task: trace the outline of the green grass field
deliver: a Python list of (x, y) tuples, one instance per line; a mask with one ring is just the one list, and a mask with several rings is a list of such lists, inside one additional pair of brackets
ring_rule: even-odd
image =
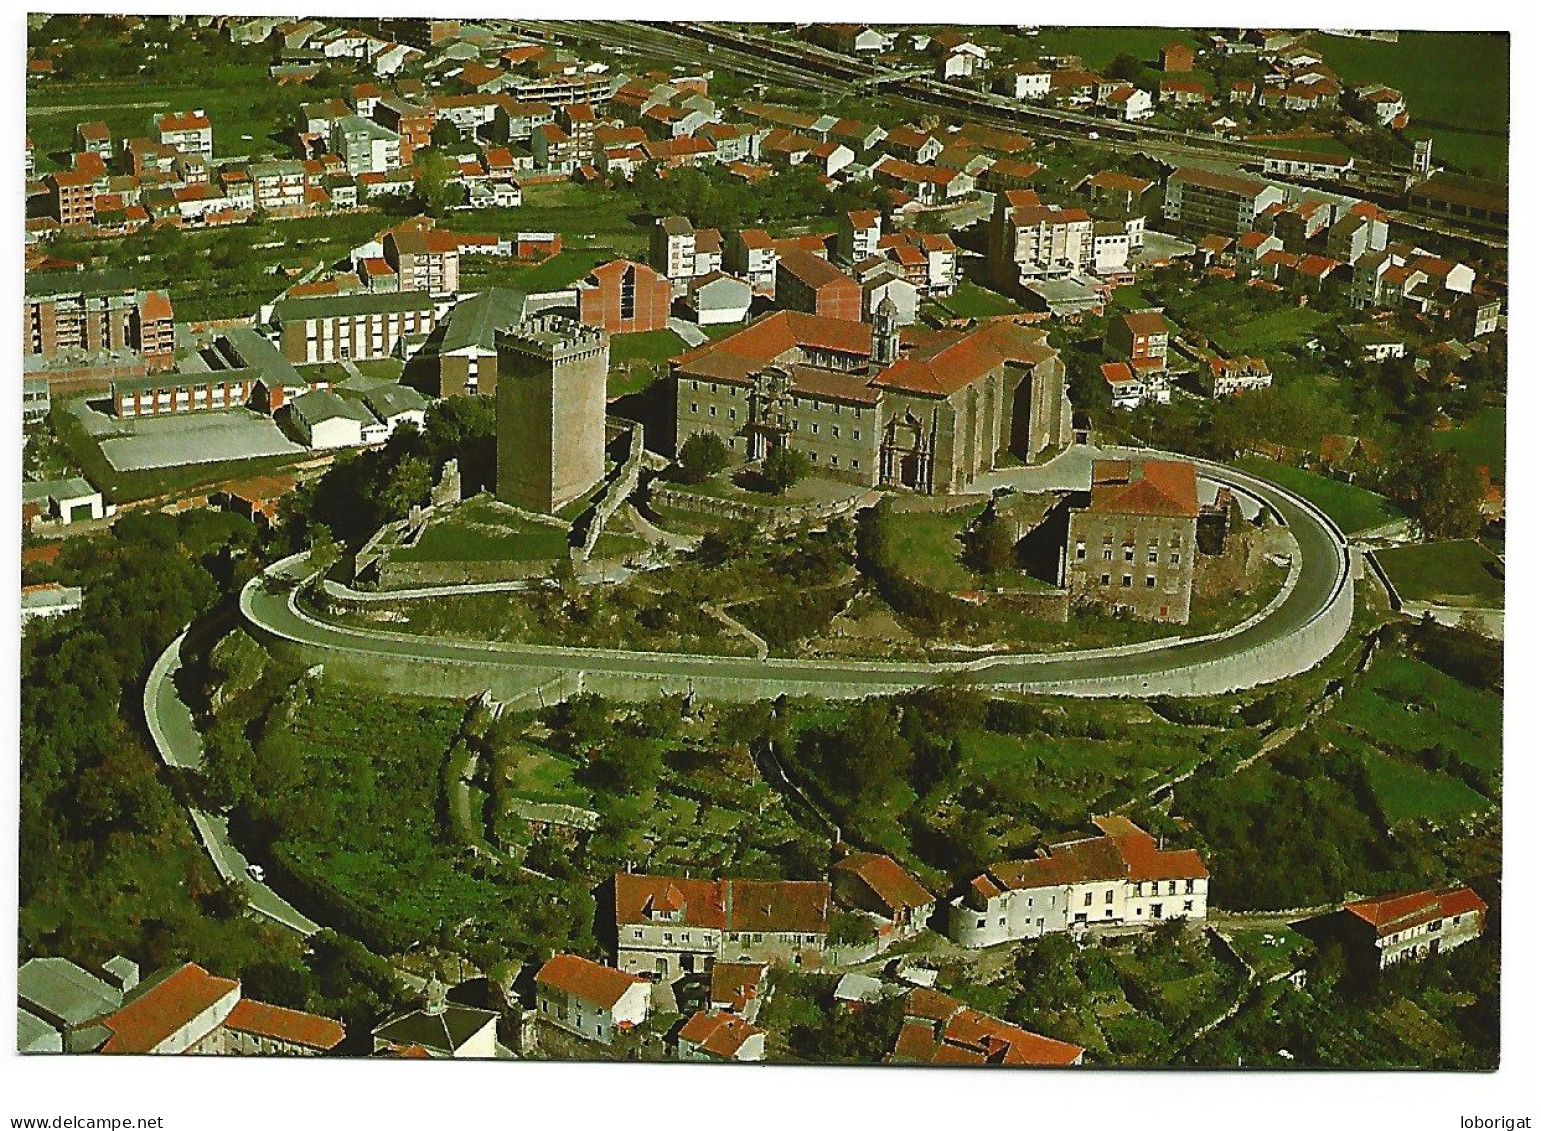
[(1484, 409), (1461, 426), (1433, 434), (1433, 441), (1438, 447), (1456, 451), (1476, 466), (1487, 466), (1494, 481), (1498, 483), (1504, 482), (1506, 465), (1506, 409), (1501, 406), (1493, 406)]
[(527, 521), (483, 503), (471, 502), (445, 520), (431, 525), (416, 545), (395, 550), (392, 556), (398, 560), (410, 562), (479, 561), (535, 561), (566, 557), (568, 532), (560, 527)]
[(1505, 34), (1402, 31), (1396, 44), (1318, 35), (1311, 41), (1348, 87), (1365, 82), (1383, 82), (1405, 92), (1412, 121), (1409, 133), (1433, 135), (1435, 160), (1457, 164), (1467, 171), (1507, 180), (1507, 135), (1510, 114), (1509, 99), (1510, 44)]
[(1376, 552), (1376, 556), (1403, 599), (1459, 606), (1502, 607), (1504, 599), (1504, 583), (1493, 571), (1503, 569), (1495, 555), (1478, 542), (1462, 540), (1421, 545), (1402, 546)]
[(1502, 700), (1495, 694), (1472, 687), (1419, 660), (1403, 655), (1389, 655), (1379, 658), (1362, 680), (1349, 691), (1329, 715), (1330, 722), (1344, 724), (1366, 735), (1373, 735), (1380, 747), (1412, 752), (1434, 743), (1445, 746), (1466, 763), (1486, 772), (1496, 771), (1501, 763)]
[(1258, 457), (1247, 456), (1237, 460), (1235, 464), (1243, 470), (1274, 482), (1318, 505), (1348, 534), (1375, 528), (1395, 520), (1399, 515), (1390, 502), (1380, 495), (1357, 486)]
[(506, 287), (521, 293), (535, 294), (561, 290), (570, 287), (596, 267), (615, 258), (609, 251), (570, 247), (536, 266), (499, 262), (478, 263), (466, 271), (466, 277), (480, 284)]
[(1322, 312), (1308, 307), (1287, 306), (1265, 313), (1249, 321), (1215, 330), (1210, 334), (1211, 338), (1229, 353), (1253, 353), (1270, 350), (1285, 344), (1296, 344), (1310, 337), (1329, 316)]
[(1015, 303), (1003, 296), (969, 281), (965, 280), (959, 284), (953, 295), (936, 300), (936, 305), (953, 316), (961, 318), (976, 317), (986, 317), (1014, 312), (1020, 309)]
[(1372, 787), (1388, 820), (1394, 824), (1404, 819), (1422, 817), (1439, 820), (1452, 818), (1488, 807), (1488, 800), (1457, 778), (1431, 771), (1376, 751), (1367, 755), (1366, 765)]
[(1103, 69), (1120, 54), (1128, 53), (1145, 62), (1153, 62), (1158, 59), (1162, 48), (1175, 41), (1193, 45), (1193, 35), (1182, 29), (1163, 27), (1044, 27), (1034, 42), (1043, 53), (1079, 54), (1085, 66), (1095, 70)]
[(566, 182), (528, 185), (524, 190), (520, 207), (509, 209), (489, 209), (455, 214), (444, 222), (457, 231), (552, 231), (560, 233), (568, 250), (585, 245), (612, 250), (620, 255), (634, 257), (645, 255), (651, 229), (651, 219), (633, 216), (637, 201), (630, 193), (612, 192), (601, 186), (582, 186)]
[(635, 359), (661, 364), (685, 351), (687, 347), (683, 340), (671, 330), (663, 329), (648, 332), (625, 334), (613, 334), (610, 339), (611, 357), (612, 362), (622, 362)]

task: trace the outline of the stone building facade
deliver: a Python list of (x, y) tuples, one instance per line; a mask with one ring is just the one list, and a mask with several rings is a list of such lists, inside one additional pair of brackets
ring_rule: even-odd
[(677, 446), (700, 431), (718, 435), (738, 459), (754, 463), (782, 445), (803, 452), (821, 473), (869, 486), (893, 485), (930, 493), (960, 492), (993, 466), (997, 452), (1007, 448), (1025, 459), (1069, 442), (1071, 421), (1063, 364), (1041, 330), (1000, 322), (964, 331), (900, 330), (891, 305), (870, 324), (785, 311), (766, 316), (739, 333), (674, 358)]
[(1342, 917), (1349, 941), (1356, 951), (1355, 956), (1369, 966), (1381, 969), (1400, 962), (1421, 960), (1449, 950), (1480, 937), (1485, 928), (1487, 905), (1469, 886), (1414, 891), (1345, 903)]
[(1198, 504), (1196, 470), (1190, 462), (1157, 460), (1098, 460), (1093, 463), (1090, 493), (1069, 501), (1066, 541), (1062, 559), (1061, 584), (1069, 590), (1073, 602), (1098, 606), (1108, 612), (1126, 612), (1138, 618), (1183, 624), (1189, 620), (1197, 548)]
[(528, 319), (496, 335), (498, 358), (496, 402), (497, 463), (497, 498), (535, 512), (553, 513), (587, 493), (604, 475), (606, 383), (609, 355), (609, 334), (558, 315), (545, 315)]
[(826, 945), (831, 909), (831, 886), (819, 881), (709, 880), (617, 873), (613, 882), (617, 969), (636, 974), (654, 974), (668, 982), (683, 974), (707, 973), (715, 962), (760, 962), (805, 968), (819, 966)]

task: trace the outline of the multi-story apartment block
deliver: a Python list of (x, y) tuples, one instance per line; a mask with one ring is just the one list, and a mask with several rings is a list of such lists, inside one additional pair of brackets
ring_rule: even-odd
[(95, 178), (87, 172), (78, 170), (49, 173), (45, 178), (53, 217), (64, 227), (90, 225), (95, 221), (95, 201), (97, 196)]
[(435, 302), (429, 292), (414, 290), (382, 293), (365, 292), (346, 295), (282, 299), (274, 304), (270, 318), (281, 354), (292, 363), (301, 364), (328, 361), (377, 359), (393, 356), (402, 337), (428, 336), (438, 323)]
[(900, 265), (906, 278), (913, 282), (923, 294), (950, 296), (955, 291), (959, 278), (956, 246), (950, 235), (909, 229), (879, 237), (876, 254), (892, 260)]
[(1048, 845), (1033, 859), (997, 863), (971, 881), (967, 889), (949, 903), (948, 936), (964, 947), (979, 948), (1093, 926), (1150, 926), (1174, 919), (1202, 921), (1207, 915), (1208, 871), (1197, 851), (1164, 849), (1147, 833), (1123, 816), (1106, 816), (1093, 819), (1103, 835), (1073, 839)]
[(817, 881), (708, 880), (620, 873), (614, 876), (614, 920), (618, 967), (629, 972), (654, 974), (669, 982), (683, 974), (708, 972), (716, 961), (745, 962), (757, 961), (802, 967), (818, 967), (825, 949), (831, 911), (831, 885)]
[(172, 305), (164, 291), (137, 291), (127, 273), (118, 272), (26, 274), (25, 327), (28, 354), (49, 358), (71, 351), (131, 351), (138, 354), (151, 372), (166, 369), (173, 365), (174, 329)]
[(375, 120), (398, 135), (400, 150), (400, 166), (412, 165), (416, 151), (432, 145), (432, 132), (437, 119), (436, 111), (430, 103), (397, 95), (381, 97), (375, 106), (374, 115)]
[(649, 257), (651, 265), (665, 276), (678, 293), (682, 293), (691, 278), (695, 277), (696, 243), (696, 230), (689, 220), (681, 216), (665, 216), (656, 219), (650, 237)]
[(1057, 208), (1042, 204), (1033, 190), (1011, 190), (996, 194), (996, 203), (987, 236), (987, 258), (993, 276), (1001, 287), (1014, 288), (1055, 279), (1087, 274), (1095, 261), (1094, 222), (1088, 211), (1076, 208)]
[(1378, 969), (1406, 961), (1417, 961), (1449, 950), (1480, 937), (1485, 927), (1487, 904), (1470, 886), (1456, 886), (1440, 889), (1426, 889), (1345, 903), (1343, 918), (1349, 940), (1359, 951), (1359, 957)]
[(202, 109), (195, 109), (190, 111), (166, 113), (157, 119), (159, 142), (163, 145), (168, 145), (183, 153), (197, 153), (211, 159), (214, 151), (211, 121)]
[(367, 172), (384, 173), (402, 166), (402, 147), (398, 135), (376, 122), (356, 114), (348, 114), (331, 121), (328, 142), (331, 152), (341, 157), (348, 172), (354, 175)]
[(402, 291), (423, 291), (438, 298), (458, 293), (460, 280), (460, 242), (456, 234), (419, 222), (409, 222), (389, 231), (383, 242), (383, 255), (388, 265), (396, 272), (398, 289)]
[(1125, 313), (1110, 320), (1106, 340), (1108, 347), (1120, 356), (1129, 360), (1139, 368), (1153, 368), (1166, 369), (1169, 339), (1169, 327), (1159, 307)]
[(1354, 206), (1328, 228), (1326, 240), (1326, 254), (1337, 261), (1354, 265), (1364, 256), (1386, 249), (1390, 224), (1387, 216), (1374, 204), (1362, 203)]
[(1196, 555), (1199, 509), (1196, 471), (1191, 461), (1145, 460), (1094, 460), (1089, 493), (1068, 500), (1068, 523), (1061, 578), (1074, 603), (1093, 605), (1109, 612), (1126, 612), (1138, 618), (1180, 624), (1188, 622)]
[(1253, 229), (1256, 217), (1272, 204), (1285, 202), (1286, 197), (1283, 188), (1252, 178), (1223, 174), (1195, 168), (1182, 168), (1173, 172), (1166, 182), (1163, 217), (1167, 222), (1187, 231), (1238, 236)]
[(727, 239), (724, 249), (724, 265), (727, 270), (748, 280), (757, 294), (774, 296), (780, 254), (772, 237), (762, 229), (747, 229), (735, 233)]
[(253, 202), (256, 208), (268, 211), (305, 207), (306, 202), (306, 176), (304, 164), (296, 159), (252, 163), (250, 170)]
[(878, 253), (878, 240), (882, 237), (882, 216), (878, 210), (860, 210), (843, 213), (837, 233), (837, 253), (845, 263), (856, 263)]
[(575, 139), (561, 127), (553, 122), (538, 126), (532, 132), (532, 150), (536, 167), (545, 172), (570, 175), (579, 165), (579, 152)]

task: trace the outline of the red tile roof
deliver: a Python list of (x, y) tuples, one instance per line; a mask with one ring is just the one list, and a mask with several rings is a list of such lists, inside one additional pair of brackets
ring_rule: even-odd
[(321, 1050), (329, 1050), (341, 1043), (345, 1036), (344, 1028), (340, 1023), (329, 1018), (242, 998), (224, 1022), (227, 1028)]
[(765, 979), (768, 969), (767, 964), (716, 961), (712, 964), (709, 1001), (741, 1012), (747, 1009), (749, 1002), (759, 996), (759, 990)]
[(1040, 1035), (964, 1006), (961, 1002), (933, 990), (915, 989), (906, 996), (906, 1020), (897, 1039), (891, 1059), (897, 1062), (944, 1064), (991, 1064), (1009, 1066), (1067, 1066), (1079, 1063), (1085, 1052), (1081, 1047)]
[(817, 288), (847, 284), (855, 287), (856, 281), (824, 258), (800, 249), (793, 249), (781, 254), (778, 269), (796, 277), (810, 287)]
[(831, 886), (822, 881), (761, 881), (741, 879), (697, 880), (688, 878), (619, 873), (615, 877), (616, 924), (649, 922), (649, 911), (654, 908), (682, 912), (682, 918), (674, 921), (689, 926), (756, 932), (827, 933)]
[(536, 976), (537, 984), (561, 990), (600, 1008), (611, 1009), (632, 986), (648, 984), (642, 978), (576, 955), (557, 954), (546, 962)]
[(858, 852), (845, 857), (833, 866), (836, 871), (849, 873), (857, 877), (894, 912), (909, 909), (918, 909), (935, 902), (935, 897), (914, 877), (889, 856), (879, 854)]
[(145, 296), (141, 303), (140, 310), (141, 320), (145, 322), (168, 320), (173, 318), (173, 308), (165, 291), (145, 291)]
[(949, 396), (1007, 362), (1036, 365), (1053, 356), (1053, 349), (1046, 344), (1046, 333), (1007, 322), (993, 322), (982, 328), (966, 332), (940, 331), (926, 336), (872, 381), (879, 387), (931, 396)]
[(1091, 510), (1101, 513), (1195, 517), (1198, 513), (1196, 471), (1191, 461), (1147, 460), (1131, 464), (1125, 461), (1094, 460)]
[(200, 111), (179, 112), (167, 113), (159, 118), (158, 125), (161, 132), (171, 132), (210, 129), (211, 125), (208, 116)]
[(187, 963), (151, 986), (114, 1013), (100, 1019), (100, 1023), (113, 1034), (102, 1047), (101, 1052), (136, 1054), (150, 1053), (180, 1029), (230, 994), (239, 992), (238, 981), (213, 976), (196, 964)]
[(678, 1032), (679, 1039), (695, 1044), (713, 1055), (726, 1059), (734, 1058), (748, 1040), (765, 1032), (733, 1013), (702, 1010), (694, 1014)]
[(1469, 912), (1485, 912), (1488, 906), (1475, 891), (1465, 886), (1455, 886), (1443, 889), (1426, 889), (1361, 900), (1345, 904), (1344, 910), (1370, 924), (1379, 938), (1441, 919)]

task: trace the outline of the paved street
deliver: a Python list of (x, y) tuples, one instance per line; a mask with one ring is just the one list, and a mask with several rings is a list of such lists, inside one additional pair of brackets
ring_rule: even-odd
[[(1245, 665), (1247, 652), (1285, 640), (1313, 625), (1351, 581), (1347, 546), (1340, 531), (1319, 511), (1276, 486), (1228, 468), (1197, 461), (1202, 475), (1258, 495), (1277, 511), (1298, 541), (1300, 559), (1297, 583), (1270, 615), (1236, 630), (1214, 635), (1118, 649), (990, 657), (965, 663), (896, 663), (732, 657), (461, 641), (335, 625), (299, 610), (292, 592), (269, 593), (255, 580), (241, 594), (241, 613), (256, 627), (314, 648), (380, 658), (409, 657), (441, 661), (504, 673), (513, 668), (543, 674), (573, 673), (756, 681), (787, 693), (845, 697), (926, 685), (948, 676), (979, 685), (1086, 694), (1150, 694), (1152, 676), (1192, 673), (1202, 664), (1209, 680), (1225, 682), (1246, 670), (1226, 668), (1225, 660)], [(1071, 477), (1083, 483), (1081, 465), (1098, 453), (1074, 449), (1048, 465), (996, 473), (995, 479), (1011, 478), (1028, 489), (1042, 489)], [(297, 581), (305, 574), (304, 560), (296, 557), (273, 568)]]
[[(190, 709), (180, 696), (175, 685), (175, 675), (182, 665), (182, 648), (189, 634), (185, 633), (173, 641), (154, 666), (146, 686), (144, 703), (147, 722), (160, 756), (169, 765), (196, 770), (202, 763), (202, 742)], [(249, 860), (230, 842), (226, 818), (189, 808), (195, 828), (222, 879), (242, 885), (251, 907), (261, 914), (303, 934), (313, 934), (320, 927), (263, 883), (258, 883), (245, 873)]]

